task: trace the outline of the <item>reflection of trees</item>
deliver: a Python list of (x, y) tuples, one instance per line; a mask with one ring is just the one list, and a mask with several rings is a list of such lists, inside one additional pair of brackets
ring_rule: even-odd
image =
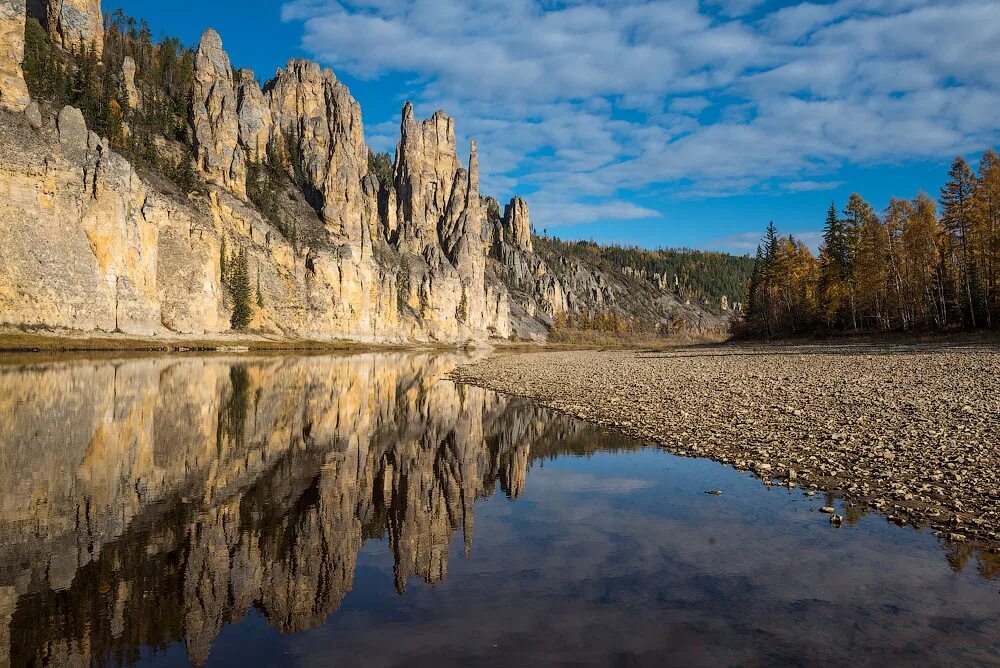
[[(12, 666), (43, 663), (135, 662), (142, 645), (158, 649), (183, 640), (193, 663), (205, 662), (219, 630), (257, 608), (278, 631), (293, 632), (319, 625), (336, 610), (352, 587), (357, 554), (366, 538), (388, 536), (400, 593), (414, 575), (432, 584), (446, 578), (451, 538), (461, 528), (469, 554), (473, 533), (473, 504), (499, 487), (512, 499), (522, 493), (531, 457), (551, 457), (561, 451), (592, 452), (606, 443), (590, 427), (478, 389), (440, 382), (440, 376), (454, 363), (450, 358), (395, 355), (342, 358), (264, 359), (234, 363), (220, 360), (141, 360), (114, 364), (69, 364), (31, 371), (41, 389), (3, 415), (0, 453), (25, 463), (22, 480), (3, 488), (15, 495), (49, 480), (44, 505), (24, 503), (0, 494), (0, 598), (0, 664), (7, 646)], [(38, 434), (37, 415), (44, 412), (67, 416), (65, 434)], [(0, 391), (25, 379), (0, 374)], [(23, 448), (44, 448), (45, 456), (33, 461)]]

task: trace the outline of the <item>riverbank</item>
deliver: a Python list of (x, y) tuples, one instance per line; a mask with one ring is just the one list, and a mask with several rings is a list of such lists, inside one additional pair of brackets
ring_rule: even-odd
[(14, 329), (0, 330), (0, 353), (66, 352), (71, 353), (94, 352), (339, 352), (388, 351), (418, 349), (455, 349), (463, 346), (457, 345), (446, 346), (432, 342), (394, 343), (366, 342), (347, 340), (319, 340), (288, 338), (252, 333), (232, 333), (205, 336), (191, 335), (175, 335), (159, 337), (146, 337), (109, 333), (86, 333), (71, 331), (48, 331), (28, 332)]
[(677, 454), (705, 457), (751, 472), (768, 482), (826, 491), (843, 497), (850, 506), (878, 509), (895, 522), (931, 527), (951, 541), (978, 539), (1000, 545), (1000, 365), (1000, 345), (932, 341), (897, 345), (885, 343), (702, 346), (659, 351), (579, 351), (500, 354), (457, 369), (453, 379), (532, 399), (548, 407), (661, 444)]
[(701, 343), (712, 343), (712, 339), (698, 340), (687, 337), (666, 338), (649, 336), (599, 337), (569, 341), (520, 340), (494, 339), (476, 341), (444, 343), (429, 341), (414, 341), (394, 343), (347, 340), (315, 340), (282, 337), (266, 333), (236, 332), (203, 336), (196, 335), (138, 336), (115, 333), (50, 330), (27, 331), (17, 328), (0, 328), (0, 354), (18, 353), (153, 352), (354, 352), (413, 350), (454, 350), (474, 348), (492, 348), (507, 351), (568, 350), (601, 349), (643, 349), (660, 350)]

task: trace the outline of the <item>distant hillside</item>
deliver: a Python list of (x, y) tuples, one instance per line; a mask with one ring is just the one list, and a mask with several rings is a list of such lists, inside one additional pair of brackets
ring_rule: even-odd
[(537, 246), (539, 253), (568, 253), (587, 261), (607, 271), (626, 271), (676, 290), (681, 297), (699, 301), (703, 298), (713, 304), (717, 304), (725, 295), (730, 304), (743, 301), (755, 261), (752, 257), (685, 249), (659, 249), (653, 250), (615, 245), (600, 245), (590, 241), (562, 241), (551, 237), (541, 239)]

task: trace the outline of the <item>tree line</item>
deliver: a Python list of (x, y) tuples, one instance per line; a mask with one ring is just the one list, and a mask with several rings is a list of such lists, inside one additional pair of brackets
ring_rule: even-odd
[[(644, 272), (648, 281), (658, 273), (678, 297), (704, 301), (717, 306), (722, 296), (727, 296), (731, 303), (738, 301), (744, 293), (754, 265), (753, 259), (747, 256), (738, 256), (724, 253), (701, 251), (683, 248), (679, 249), (660, 248), (654, 250), (616, 245), (603, 246), (591, 241), (562, 241), (543, 232), (543, 236), (537, 237), (535, 243), (536, 251), (544, 254), (553, 252), (572, 254), (607, 271), (622, 273), (628, 268)], [(678, 283), (674, 289), (675, 276)]]
[(898, 331), (995, 328), (1000, 322), (1000, 156), (991, 148), (983, 154), (975, 171), (963, 157), (955, 157), (937, 202), (923, 192), (910, 200), (894, 198), (880, 215), (859, 193), (852, 194), (841, 211), (831, 202), (824, 225), (822, 244), (817, 258), (804, 243), (789, 236), (780, 236), (771, 222), (758, 250), (747, 292), (743, 334), (753, 337), (776, 337), (824, 332)]

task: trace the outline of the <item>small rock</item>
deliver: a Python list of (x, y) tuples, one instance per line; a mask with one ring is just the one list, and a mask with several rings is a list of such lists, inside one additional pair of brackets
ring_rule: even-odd
[(36, 101), (32, 101), (25, 110), (24, 113), (31, 127), (37, 130), (42, 127), (42, 118), (39, 106)]
[(827, 506), (820, 508), (821, 513), (831, 514), (835, 514), (835, 508)]

